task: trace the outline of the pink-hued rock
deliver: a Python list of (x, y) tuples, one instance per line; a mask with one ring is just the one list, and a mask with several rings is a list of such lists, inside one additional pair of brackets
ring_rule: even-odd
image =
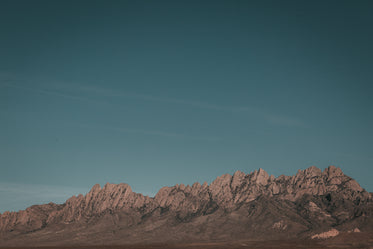
[(182, 184), (171, 187), (162, 187), (154, 197), (149, 197), (133, 192), (130, 186), (124, 183), (116, 184), (107, 183), (102, 187), (96, 183), (85, 196), (81, 195), (71, 197), (63, 204), (59, 205), (55, 204), (37, 205), (18, 212), (6, 212), (0, 215), (0, 235), (5, 237), (26, 234), (38, 234), (38, 231), (47, 231), (54, 235), (53, 229), (62, 229), (62, 235), (65, 226), (72, 226), (87, 232), (92, 230), (93, 235), (101, 229), (99, 224), (105, 224), (105, 228), (133, 231), (137, 231), (138, 237), (132, 239), (141, 241), (143, 232), (165, 231), (159, 227), (180, 226), (180, 230), (176, 229), (169, 238), (178, 238), (184, 229), (207, 231), (194, 236), (224, 236), (219, 229), (237, 231), (238, 237), (246, 233), (257, 236), (265, 236), (264, 231), (275, 231), (271, 238), (285, 233), (289, 236), (296, 236), (297, 232), (311, 235), (313, 227), (317, 228), (324, 227), (328, 232), (314, 235), (314, 238), (325, 238), (336, 231), (328, 229), (333, 225), (340, 224), (347, 227), (349, 223), (355, 228), (357, 223), (353, 221), (359, 217), (364, 217), (364, 229), (370, 229), (369, 222), (373, 213), (372, 194), (367, 192), (353, 179), (343, 174), (340, 168), (331, 166), (323, 171), (314, 166), (307, 169), (298, 171), (296, 175), (275, 177), (260, 169), (249, 174), (238, 171), (232, 175), (226, 174), (216, 178), (210, 185), (206, 183), (195, 183), (191, 186)]
[(318, 234), (316, 234), (310, 237), (313, 239), (326, 239), (337, 236), (338, 234), (339, 236), (339, 231), (336, 229), (331, 229), (331, 230)]

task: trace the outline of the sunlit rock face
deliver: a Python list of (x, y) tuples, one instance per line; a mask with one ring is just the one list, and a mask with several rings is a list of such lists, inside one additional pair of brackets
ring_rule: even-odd
[(296, 175), (275, 177), (260, 169), (248, 174), (238, 171), (232, 175), (226, 174), (216, 178), (210, 185), (195, 183), (191, 186), (182, 184), (170, 187), (163, 187), (153, 198), (133, 192), (128, 184), (107, 184), (103, 187), (97, 184), (85, 195), (73, 196), (61, 205), (53, 204), (37, 205), (20, 212), (6, 212), (0, 215), (0, 244), (25, 243), (29, 241), (39, 244), (56, 244), (71, 241), (78, 243), (86, 241), (99, 241), (109, 236), (113, 242), (117, 241), (138, 242), (144, 240), (154, 242), (185, 240), (201, 240), (255, 238), (269, 238), (310, 237), (318, 234), (320, 238), (333, 228), (339, 231), (373, 231), (372, 212), (373, 214), (372, 195), (367, 192), (354, 180), (344, 174), (340, 168), (331, 166), (323, 171), (314, 166), (307, 169), (298, 171)]
[(339, 231), (335, 229), (330, 229), (332, 230), (318, 234), (316, 234), (310, 237), (313, 239), (325, 239), (337, 236), (338, 234), (339, 236)]

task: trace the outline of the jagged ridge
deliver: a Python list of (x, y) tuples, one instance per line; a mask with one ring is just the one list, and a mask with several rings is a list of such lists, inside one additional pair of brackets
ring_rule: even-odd
[[(131, 237), (129, 241), (139, 241), (145, 238), (144, 231), (148, 232), (147, 237), (150, 241), (184, 239), (209, 240), (226, 236), (226, 229), (237, 232), (229, 237), (251, 236), (266, 231), (269, 236), (281, 235), (280, 231), (287, 236), (291, 235), (310, 234), (331, 227), (341, 226), (351, 230), (351, 226), (358, 226), (362, 229), (373, 230), (369, 224), (372, 214), (372, 195), (366, 191), (353, 179), (343, 174), (342, 169), (332, 166), (323, 171), (314, 166), (304, 170), (299, 170), (295, 176), (270, 176), (262, 168), (249, 174), (238, 171), (232, 175), (226, 174), (216, 178), (210, 185), (195, 183), (191, 186), (179, 185), (161, 188), (154, 197), (149, 197), (133, 192), (128, 184), (107, 184), (102, 188), (97, 184), (85, 195), (72, 196), (65, 204), (58, 205), (53, 203), (31, 207), (19, 212), (6, 212), (0, 215), (0, 230), (3, 238), (14, 239), (27, 233), (32, 240), (42, 242), (54, 237), (41, 237), (42, 231), (64, 231), (66, 227), (79, 231), (86, 236), (108, 228), (120, 231), (123, 238), (137, 232), (138, 238)], [(173, 228), (173, 232), (161, 237), (157, 235), (166, 229)], [(188, 230), (199, 230), (201, 232), (185, 234)], [(90, 226), (95, 228), (90, 230)]]

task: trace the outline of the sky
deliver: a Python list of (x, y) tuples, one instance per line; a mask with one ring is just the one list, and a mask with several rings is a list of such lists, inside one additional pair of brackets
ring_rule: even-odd
[(274, 175), (294, 175), (297, 171), (314, 165), (322, 169), (334, 164), (359, 182), (362, 187), (372, 192), (373, 154), (372, 80), (373, 72), (373, 27), (372, 1), (135, 1), (39, 1), (1, 0), (0, 8), (0, 212), (21, 210), (31, 205), (51, 202), (62, 203), (72, 195), (85, 194), (95, 184), (127, 182), (134, 191), (153, 196), (159, 188), (179, 183), (210, 182), (220, 175), (238, 170), (248, 173), (261, 168)]

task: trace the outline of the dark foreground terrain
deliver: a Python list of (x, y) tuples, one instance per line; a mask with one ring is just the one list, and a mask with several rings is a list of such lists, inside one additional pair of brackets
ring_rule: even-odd
[(159, 243), (155, 244), (116, 245), (86, 246), (51, 246), (33, 247), (32, 245), (25, 247), (0, 247), (2, 249), (24, 249), (28, 248), (39, 249), (239, 249), (243, 248), (258, 249), (267, 249), (271, 248), (276, 249), (319, 249), (325, 248), (332, 249), (361, 249), (359, 248), (373, 249), (373, 233), (364, 233), (354, 234), (342, 234), (334, 238), (326, 240), (280, 240), (254, 241), (242, 240), (231, 242), (216, 242), (194, 243), (166, 244)]
[(44, 247), (15, 247), (3, 248), (6, 249), (24, 249), (28, 248), (43, 249), (239, 249), (243, 248), (252, 249), (267, 249), (271, 248), (284, 249), (327, 249), (342, 249), (340, 248), (349, 249), (356, 249), (360, 248), (373, 249), (373, 243), (358, 242), (349, 244), (340, 244), (330, 245), (318, 242), (310, 241), (305, 241), (301, 242), (297, 241), (272, 241), (260, 242), (244, 241), (242, 242), (237, 242), (227, 243), (221, 242), (213, 243), (179, 244), (164, 244), (142, 245), (134, 245), (100, 246), (88, 246)]

